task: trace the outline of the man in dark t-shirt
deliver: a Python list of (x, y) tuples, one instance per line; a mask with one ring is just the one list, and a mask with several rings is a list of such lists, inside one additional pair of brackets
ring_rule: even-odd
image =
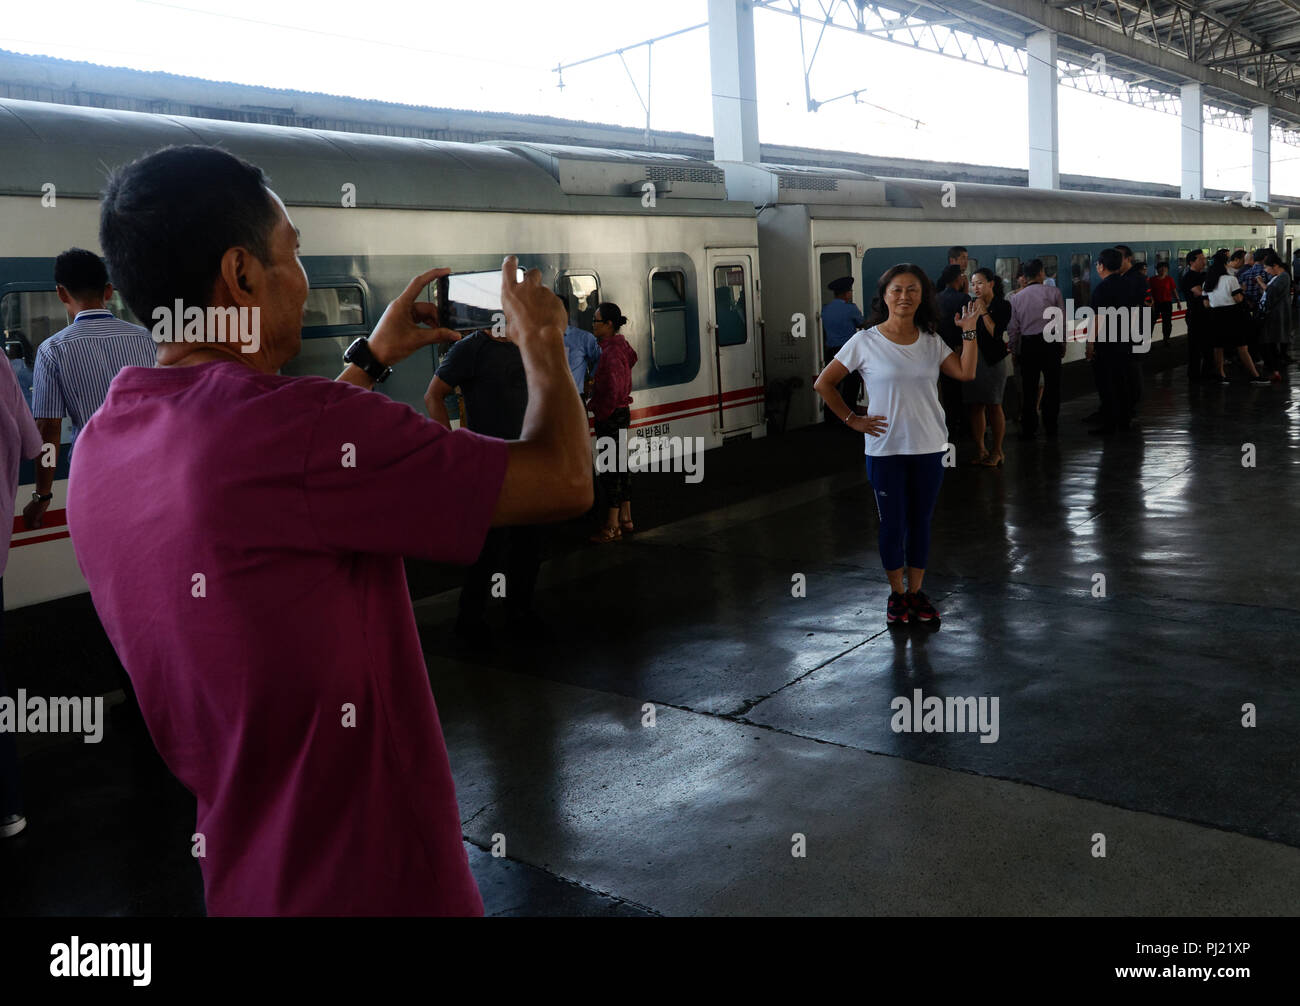
[(1203, 290), (1205, 258), (1203, 252), (1198, 249), (1189, 253), (1186, 260), (1186, 267), (1179, 281), (1179, 288), (1182, 299), (1187, 305), (1185, 318), (1188, 332), (1188, 379), (1193, 382), (1204, 379), (1214, 373), (1210, 363), (1211, 348), (1206, 337), (1207, 308)]
[[(938, 312), (937, 333), (952, 351), (961, 354), (963, 346), (961, 333), (953, 319), (972, 298), (962, 289), (966, 281), (962, 268), (958, 263), (950, 263), (941, 274), (936, 284), (937, 291), (936, 300)], [(964, 430), (967, 412), (963, 404), (962, 383), (942, 373), (940, 379), (941, 396), (949, 432), (954, 437)]]
[(1101, 280), (1093, 289), (1089, 306), (1093, 310), (1092, 337), (1088, 345), (1088, 356), (1093, 362), (1100, 402), (1100, 426), (1090, 432), (1105, 436), (1130, 429), (1138, 394), (1137, 381), (1132, 352), (1131, 331), (1134, 287), (1130, 279), (1120, 272), (1122, 258), (1118, 249), (1105, 249), (1098, 255), (1097, 270)]
[[(519, 439), (528, 400), (527, 382), (520, 351), (511, 340), (496, 338), (487, 331), (478, 331), (453, 344), (443, 357), (424, 399), (431, 418), (449, 429), (451, 425), (444, 399), (459, 387), (464, 412), (463, 423), (473, 432), (510, 441)], [(487, 647), (497, 635), (484, 617), (489, 596), (504, 597), (514, 635), (530, 638), (540, 628), (531, 606), (541, 558), (542, 535), (540, 526), (497, 527), (489, 531), (478, 559), (468, 570), (460, 598), (456, 634), (472, 646)]]

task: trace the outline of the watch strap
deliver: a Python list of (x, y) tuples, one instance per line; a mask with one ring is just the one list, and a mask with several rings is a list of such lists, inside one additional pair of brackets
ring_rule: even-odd
[(391, 375), (392, 368), (381, 363), (375, 359), (368, 343), (368, 339), (364, 337), (359, 337), (348, 347), (343, 356), (344, 361), (360, 368), (376, 383), (381, 383)]

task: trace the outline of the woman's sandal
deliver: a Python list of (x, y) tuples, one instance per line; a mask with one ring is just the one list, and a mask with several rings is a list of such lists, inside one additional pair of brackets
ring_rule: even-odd
[(1005, 459), (1004, 455), (1000, 453), (995, 455), (991, 453), (978, 462), (983, 466), (993, 468), (1002, 467)]
[(589, 538), (589, 542), (600, 544), (615, 541), (621, 539), (621, 532), (619, 528), (603, 527)]
[(973, 466), (982, 466), (986, 464), (987, 460), (990, 456), (990, 452), (986, 451), (976, 458), (971, 460), (969, 464)]

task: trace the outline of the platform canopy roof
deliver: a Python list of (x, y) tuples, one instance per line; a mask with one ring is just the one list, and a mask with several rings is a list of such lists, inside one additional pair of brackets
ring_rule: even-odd
[(1182, 84), (1201, 83), (1209, 120), (1238, 118), (1222, 123), (1244, 129), (1254, 106), (1271, 105), (1273, 127), (1286, 142), (1300, 142), (1300, 0), (955, 0), (758, 0), (754, 6), (936, 52), (1020, 73), (1027, 68), (1026, 38), (1044, 28), (1056, 32), (1061, 82), (1149, 107), (1175, 112)]

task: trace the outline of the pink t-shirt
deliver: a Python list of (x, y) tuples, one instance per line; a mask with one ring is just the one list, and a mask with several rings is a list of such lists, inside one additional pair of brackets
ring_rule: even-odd
[(79, 436), (70, 474), (68, 524), (76, 553), (104, 627), (134, 684), (150, 734), (171, 771), (195, 794), (207, 907), (210, 915), (341, 915), (482, 914), (482, 903), (465, 855), (450, 766), (410, 604), (401, 556), (468, 564), (478, 555), (505, 476), (506, 443), (464, 431), (452, 433), (384, 395), (326, 379), (262, 374), (233, 361), (187, 367), (122, 369), (102, 406)]
[(0, 528), (6, 528), (0, 553), (0, 577), (6, 568), (10, 541), (14, 529), (14, 515), (21, 459), (34, 457), (40, 452), (41, 436), (29, 409), (12, 366), (7, 359), (0, 359), (0, 481)]

